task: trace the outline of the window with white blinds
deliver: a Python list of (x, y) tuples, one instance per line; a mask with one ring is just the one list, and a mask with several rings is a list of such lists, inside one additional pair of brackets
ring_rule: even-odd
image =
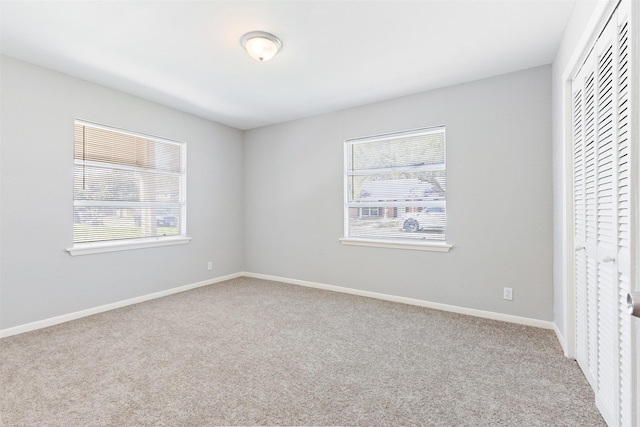
[(185, 165), (186, 145), (182, 143), (143, 135), (86, 122), (76, 121), (74, 136), (74, 179), (73, 238), (74, 246), (100, 242), (119, 242), (153, 240), (185, 236), (185, 184), (186, 176)]
[(363, 138), (345, 140), (345, 239), (360, 239), (384, 242), (415, 243), (437, 242), (444, 243), (446, 235), (446, 173), (445, 150), (445, 126), (434, 127)]

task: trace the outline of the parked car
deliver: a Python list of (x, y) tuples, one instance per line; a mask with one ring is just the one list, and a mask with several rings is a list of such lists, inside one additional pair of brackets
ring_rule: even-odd
[(445, 208), (441, 207), (434, 207), (418, 212), (411, 212), (402, 216), (402, 226), (401, 230), (408, 232), (417, 232), (421, 230), (425, 230), (441, 232), (444, 231), (445, 225)]
[(158, 227), (177, 227), (178, 223), (177, 217), (173, 215), (160, 215), (156, 217)]

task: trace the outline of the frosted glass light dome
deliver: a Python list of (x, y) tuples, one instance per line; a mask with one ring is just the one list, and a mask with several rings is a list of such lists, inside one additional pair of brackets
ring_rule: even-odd
[(259, 61), (264, 62), (270, 60), (278, 53), (282, 46), (281, 40), (269, 33), (260, 31), (256, 31), (245, 34), (241, 39), (241, 43), (250, 56)]

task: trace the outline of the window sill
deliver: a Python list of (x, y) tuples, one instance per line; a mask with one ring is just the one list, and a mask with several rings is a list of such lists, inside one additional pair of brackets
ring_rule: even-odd
[(449, 252), (453, 245), (442, 242), (406, 242), (390, 241), (356, 238), (339, 238), (340, 242), (344, 245), (376, 247), (400, 249), (415, 250), (438, 252)]
[(75, 256), (92, 254), (110, 252), (139, 249), (162, 246), (176, 245), (188, 243), (191, 239), (190, 237), (181, 236), (173, 238), (161, 238), (113, 242), (89, 243), (75, 245), (74, 247), (68, 248), (66, 250), (71, 256)]

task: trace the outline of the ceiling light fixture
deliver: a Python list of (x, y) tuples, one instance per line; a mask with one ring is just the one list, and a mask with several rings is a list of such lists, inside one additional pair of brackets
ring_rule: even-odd
[(245, 34), (240, 40), (243, 47), (249, 54), (253, 58), (261, 62), (267, 61), (271, 59), (279, 52), (282, 47), (281, 41), (273, 35), (269, 33), (261, 31), (256, 31)]

